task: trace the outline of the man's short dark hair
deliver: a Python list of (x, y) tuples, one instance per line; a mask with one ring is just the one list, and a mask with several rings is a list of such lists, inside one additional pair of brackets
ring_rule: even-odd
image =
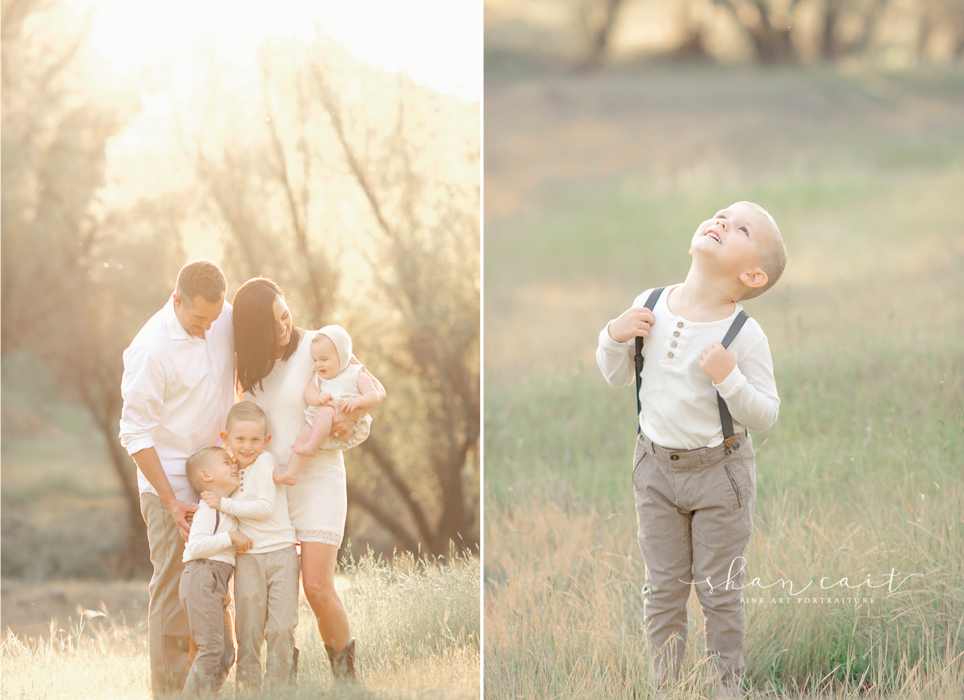
[(217, 264), (208, 260), (198, 260), (187, 264), (181, 269), (178, 275), (176, 287), (176, 292), (184, 304), (192, 307), (197, 296), (201, 296), (210, 303), (216, 303), (223, 300), (226, 292), (226, 278)]

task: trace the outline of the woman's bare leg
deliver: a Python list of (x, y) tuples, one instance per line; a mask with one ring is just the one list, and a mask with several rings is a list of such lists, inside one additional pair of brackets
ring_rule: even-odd
[(314, 542), (302, 542), (301, 547), (302, 577), (305, 594), (316, 617), (319, 631), (325, 644), (338, 652), (342, 651), (351, 639), (350, 625), (345, 607), (335, 587), (335, 572), (338, 548), (332, 545)]

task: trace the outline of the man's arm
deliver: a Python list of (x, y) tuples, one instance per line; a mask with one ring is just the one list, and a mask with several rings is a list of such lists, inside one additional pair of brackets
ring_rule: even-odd
[(151, 446), (132, 455), (133, 460), (155, 490), (165, 506), (170, 512), (174, 519), (184, 540), (188, 540), (190, 529), (189, 518), (197, 510), (197, 505), (188, 504), (176, 498), (156, 451), (155, 447)]
[(153, 440), (153, 430), (159, 424), (166, 382), (164, 372), (157, 359), (146, 347), (131, 348), (124, 353), (124, 371), (121, 387), (123, 402), (120, 424), (120, 441), (154, 489), (174, 518), (183, 539), (187, 541), (190, 529), (188, 518), (196, 510), (196, 506), (187, 504), (176, 498), (159, 458)]

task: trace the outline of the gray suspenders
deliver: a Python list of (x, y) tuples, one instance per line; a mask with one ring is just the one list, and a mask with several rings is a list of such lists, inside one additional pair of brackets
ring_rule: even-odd
[[(636, 336), (635, 341), (635, 352), (634, 361), (636, 380), (637, 416), (637, 435), (642, 431), (639, 425), (639, 416), (641, 409), (640, 391), (641, 385), (641, 374), (644, 360), (642, 355), (643, 337)], [(736, 439), (733, 433), (732, 417), (724, 400), (717, 391), (718, 403), (724, 440), (724, 444), (729, 448), (733, 447)], [(728, 347), (739, 332), (748, 318), (746, 312), (741, 310), (730, 326), (721, 343), (724, 348)], [(657, 288), (652, 291), (644, 306), (652, 312), (659, 297), (665, 288)]]
[[(635, 352), (634, 361), (636, 382), (637, 416), (637, 435), (641, 434), (641, 427), (639, 424), (639, 416), (641, 412), (641, 402), (640, 398), (641, 380), (641, 375), (644, 360), (642, 354), (643, 342), (644, 338), (638, 335), (635, 339)], [(658, 288), (653, 290), (643, 306), (652, 312), (659, 297), (665, 288)]]
[[(725, 402), (717, 391), (717, 396), (725, 446), (730, 449), (734, 446), (736, 439), (733, 433), (733, 427), (731, 415)], [(732, 323), (721, 343), (724, 348), (728, 348), (729, 345), (739, 332), (749, 316), (742, 309)]]

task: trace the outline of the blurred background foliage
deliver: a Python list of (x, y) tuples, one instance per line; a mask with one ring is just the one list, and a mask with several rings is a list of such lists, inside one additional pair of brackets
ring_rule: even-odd
[(959, 61), (964, 55), (964, 5), (958, 0), (717, 0), (530, 0), (522, 4), (505, 0), (486, 0), (486, 57), (494, 61), (529, 54), (528, 60), (554, 60), (587, 69), (659, 56), (673, 60), (707, 60), (723, 62), (751, 62), (766, 65), (846, 61), (872, 56), (894, 66), (924, 61)]
[(218, 260), (228, 276), (228, 300), (246, 278), (268, 275), (284, 288), (297, 325), (308, 329), (339, 322), (353, 334), (356, 353), (388, 387), (389, 398), (378, 410), (371, 440), (347, 457), (350, 508), (348, 530), (356, 551), (401, 549), (446, 556), (451, 542), (476, 552), (479, 538), (479, 376), (480, 116), (478, 103), (468, 103), (360, 61), (320, 31), (314, 41), (266, 39), (249, 65), (233, 63), (212, 43), (195, 46), (192, 55), (126, 72), (104, 61), (87, 41), (97, 16), (80, 5), (47, 0), (2, 0), (2, 181), (3, 575), (30, 578), (144, 575), (149, 569), (133, 464), (117, 441), (123, 351), (143, 323), (166, 302), (181, 264), (201, 256)]

